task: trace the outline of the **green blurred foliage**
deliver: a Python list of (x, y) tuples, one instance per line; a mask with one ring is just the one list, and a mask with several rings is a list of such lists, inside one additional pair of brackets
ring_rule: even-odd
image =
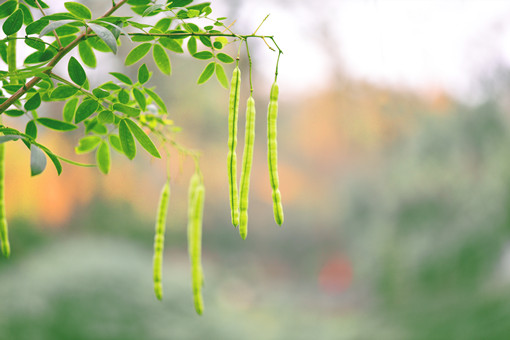
[(397, 141), (384, 153), (382, 166), (376, 171), (366, 171), (351, 183), (344, 198), (348, 206), (342, 222), (346, 229), (350, 255), (357, 272), (357, 285), (365, 287), (370, 297), (368, 305), (363, 307), (377, 322), (377, 328), (368, 330), (368, 339), (377, 334), (376, 339), (438, 339), (506, 339), (510, 333), (510, 325), (503, 320), (510, 312), (509, 278), (510, 266), (508, 261), (510, 222), (510, 164), (508, 160), (510, 141), (508, 122), (496, 103), (489, 102), (474, 109), (459, 107), (447, 117), (425, 117), (415, 135)]

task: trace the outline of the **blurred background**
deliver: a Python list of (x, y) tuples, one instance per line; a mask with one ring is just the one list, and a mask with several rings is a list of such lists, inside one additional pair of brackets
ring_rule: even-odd
[[(261, 42), (253, 42), (255, 100), (258, 112), (248, 238), (244, 242), (230, 223), (226, 165), (228, 92), (214, 80), (198, 88), (195, 82), (206, 63), (181, 55), (172, 55), (173, 74), (169, 79), (155, 71), (150, 84), (157, 87), (167, 103), (171, 117), (183, 130), (176, 140), (200, 152), (206, 188), (203, 243), (205, 314), (200, 317), (194, 313), (186, 245), (186, 191), (193, 164), (174, 155), (172, 162), (172, 187), (164, 257), (163, 302), (155, 300), (152, 289), (152, 245), (157, 199), (165, 178), (165, 163), (140, 156), (133, 163), (116, 154), (110, 175), (102, 177), (97, 170), (66, 165), (60, 178), (51, 167), (35, 178), (29, 177), (29, 154), (20, 142), (8, 144), (7, 203), (12, 252), (10, 260), (0, 259), (0, 339), (365, 339), (398, 340), (507, 339), (510, 330), (510, 162), (509, 88), (510, 84), (510, 2), (493, 0), (410, 1), (382, 0), (276, 1), (218, 0), (213, 2), (213, 15), (237, 19), (234, 27), (240, 33), (252, 33), (266, 15), (271, 14), (259, 32), (274, 35), (284, 52), (280, 63), (279, 168), (285, 218), (282, 228), (274, 224), (266, 159), (265, 114), (277, 56)], [(118, 56), (99, 53), (100, 66), (89, 75), (92, 83), (108, 81), (107, 71), (123, 71), (123, 59), (132, 46), (124, 40)], [(72, 155), (78, 136), (47, 134), (41, 140), (64, 156), (86, 162), (94, 159)], [(83, 0), (96, 13), (103, 13), (109, 1)], [(62, 2), (47, 0), (55, 12), (63, 8)], [(47, 106), (47, 116), (58, 115), (60, 107)], [(137, 66), (131, 66), (126, 73), (136, 75)], [(143, 61), (156, 70), (149, 56)], [(240, 64), (248, 75), (245, 57)], [(242, 92), (247, 96), (246, 80)]]

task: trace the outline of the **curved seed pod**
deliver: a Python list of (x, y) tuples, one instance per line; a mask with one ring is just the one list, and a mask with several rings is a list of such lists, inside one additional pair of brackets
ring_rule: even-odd
[(236, 155), (237, 137), (238, 116), (239, 108), (239, 101), (241, 78), (241, 74), (237, 65), (233, 72), (231, 83), (229, 106), (229, 115), (228, 122), (229, 126), (228, 131), (228, 167), (229, 189), (229, 198), (231, 210), (231, 217), (233, 226), (237, 227), (239, 223), (239, 213), (237, 179), (237, 159)]
[(240, 213), (239, 228), (240, 234), (243, 239), (246, 239), (247, 235), (248, 209), (248, 204), (250, 180), (253, 156), (255, 133), (255, 117), (256, 115), (254, 98), (249, 96), (247, 103), (245, 135), (245, 142), (243, 154), (243, 159), (241, 175), (240, 190), (240, 201), (239, 205)]
[(166, 225), (166, 221), (170, 191), (169, 183), (167, 180), (161, 191), (157, 213), (157, 218), (155, 228), (154, 250), (153, 265), (153, 271), (154, 291), (157, 299), (161, 300), (163, 295), (162, 286), (162, 267), (164, 243), (164, 237)]
[(279, 90), (276, 82), (271, 86), (270, 99), (268, 110), (268, 133), (267, 131), (268, 139), (268, 162), (271, 186), (272, 188), (273, 208), (275, 220), (279, 226), (283, 223), (284, 218), (281, 200), (281, 195), (279, 189), (279, 182), (277, 166), (277, 126), (278, 104), (278, 98)]
[(8, 237), (8, 228), (6, 216), (5, 205), (4, 187), (5, 181), (5, 145), (0, 143), (0, 231), (1, 251), (5, 257), (10, 257), (10, 245)]
[(188, 249), (191, 263), (192, 283), (192, 287), (195, 309), (200, 316), (203, 312), (203, 300), (201, 291), (203, 284), (203, 273), (201, 261), (202, 220), (205, 189), (200, 179), (199, 175), (195, 173), (190, 180), (189, 191), (188, 222)]

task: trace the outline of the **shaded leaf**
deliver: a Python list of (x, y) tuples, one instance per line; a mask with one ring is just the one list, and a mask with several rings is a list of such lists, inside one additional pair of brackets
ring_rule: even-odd
[(55, 21), (49, 24), (43, 28), (39, 34), (39, 37), (41, 37), (64, 25), (74, 22), (77, 22), (74, 20), (61, 20), (59, 21)]
[(46, 166), (47, 162), (46, 156), (44, 152), (37, 146), (33, 144), (32, 143), (30, 147), (31, 155), (30, 160), (31, 176), (35, 176), (43, 172)]
[(90, 23), (88, 23), (88, 26), (93, 30), (95, 34), (105, 42), (115, 55), (117, 52), (117, 42), (115, 37), (112, 32), (111, 32), (106, 28), (102, 26), (96, 24)]

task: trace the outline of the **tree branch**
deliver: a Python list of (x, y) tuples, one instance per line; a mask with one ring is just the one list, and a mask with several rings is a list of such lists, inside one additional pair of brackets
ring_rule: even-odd
[[(47, 66), (51, 67), (42, 73), (50, 74), (54, 66), (68, 53), (75, 47), (79, 44), (81, 40), (85, 38), (90, 30), (91, 29), (87, 29), (74, 40), (65, 47), (60, 50), (47, 64)], [(34, 77), (27, 83), (4, 102), (0, 106), (0, 114), (6, 110), (16, 101), (23, 96), (26, 92), (37, 84), (41, 79), (40, 77)], [(103, 18), (109, 16), (114, 13), (117, 9), (127, 2), (127, 0), (120, 0), (117, 4), (113, 6), (102, 16), (99, 18)]]

